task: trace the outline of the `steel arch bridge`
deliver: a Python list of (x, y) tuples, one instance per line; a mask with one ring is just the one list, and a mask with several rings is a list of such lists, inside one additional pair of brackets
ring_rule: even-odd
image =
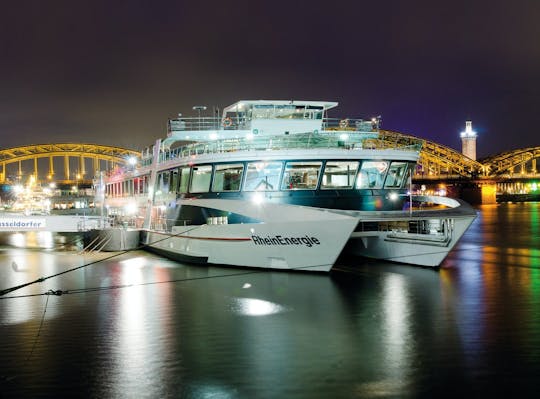
[(444, 178), (473, 178), (500, 179), (518, 177), (538, 177), (537, 161), (540, 157), (540, 146), (513, 150), (495, 155), (476, 161), (450, 148), (434, 142), (398, 132), (381, 130), (386, 141), (397, 142), (413, 139), (422, 142), (422, 148), (415, 177), (439, 179)]
[(538, 175), (537, 165), (537, 161), (540, 157), (540, 147), (530, 147), (528, 148), (518, 149), (502, 153), (482, 159), (482, 162), (489, 168), (490, 176), (509, 177), (515, 176), (515, 169), (519, 167), (519, 171), (518, 175)]
[[(415, 177), (427, 179), (456, 178), (475, 178), (502, 179), (516, 177), (538, 177), (537, 161), (540, 157), (540, 146), (514, 150), (498, 154), (476, 161), (469, 158), (457, 151), (438, 143), (410, 135), (388, 130), (381, 130), (381, 140), (388, 145), (402, 144), (406, 145), (412, 141), (421, 143), (422, 147)], [(98, 170), (110, 169), (116, 165), (122, 165), (126, 163), (128, 158), (132, 156), (138, 156), (140, 152), (118, 147), (93, 144), (69, 143), (58, 143), (23, 146), (0, 150), (0, 183), (11, 182), (10, 176), (15, 175), (19, 180), (23, 175), (22, 162), (33, 162), (31, 174), (38, 180), (38, 159), (48, 159), (48, 168), (47, 178), (69, 182), (73, 182), (77, 180), (92, 180), (94, 173)], [(62, 162), (63, 179), (59, 179), (55, 171), (55, 160)], [(13, 174), (8, 174), (7, 169), (15, 165), (17, 171)], [(76, 165), (72, 165), (72, 159), (76, 159)], [(91, 167), (86, 167), (89, 162), (93, 163)], [(92, 176), (87, 173), (91, 168)], [(72, 169), (76, 170), (74, 176)], [(515, 173), (516, 169), (520, 172)]]
[[(6, 169), (16, 164), (17, 169), (16, 176), (20, 180), (23, 175), (22, 162), (33, 161), (33, 172), (29, 174), (34, 176), (39, 181), (38, 160), (42, 158), (48, 158), (48, 179), (53, 179), (55, 176), (55, 160), (60, 160), (63, 164), (63, 179), (54, 179), (68, 182), (90, 180), (93, 178), (96, 171), (101, 170), (101, 164), (105, 163), (110, 166), (125, 164), (130, 156), (138, 156), (140, 152), (118, 147), (93, 144), (57, 143), (59, 144), (43, 144), (18, 147), (0, 150), (0, 183), (10, 182), (9, 176)], [(73, 158), (77, 161), (76, 176), (72, 175), (70, 166)], [(92, 175), (87, 177), (87, 163), (92, 161)]]
[(471, 159), (456, 151), (443, 145), (422, 138), (393, 131), (382, 130), (383, 136), (389, 138), (389, 141), (398, 142), (404, 140), (413, 140), (420, 141), (422, 144), (416, 175), (419, 177), (430, 178), (428, 177), (439, 178), (442, 176), (461, 177), (469, 177), (473, 176), (486, 175), (488, 170), (484, 164)]

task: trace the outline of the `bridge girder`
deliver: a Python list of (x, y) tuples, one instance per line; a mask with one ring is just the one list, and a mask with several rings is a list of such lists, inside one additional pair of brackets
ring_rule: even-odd
[(422, 141), (422, 149), (420, 153), (419, 165), (429, 172), (430, 166), (434, 165), (445, 170), (449, 174), (456, 174), (465, 177), (469, 177), (474, 174), (481, 175), (486, 175), (486, 167), (481, 163), (471, 159), (456, 151), (450, 148), (425, 139), (422, 139), (414, 136), (392, 131), (380, 131), (389, 136), (399, 136), (403, 139), (408, 138)]
[(124, 162), (127, 157), (139, 155), (139, 152), (119, 147), (91, 144), (59, 143), (61, 144), (42, 144), (11, 148), (0, 150), (0, 162), (12, 163), (21, 160), (31, 159), (35, 157), (62, 156), (79, 156), (92, 157), (96, 156), (101, 159), (115, 160), (119, 162)]
[(498, 154), (484, 159), (483, 162), (489, 168), (491, 175), (500, 176), (512, 170), (516, 167), (524, 164), (532, 160), (540, 158), (540, 147), (531, 147), (527, 148), (519, 149)]
[[(381, 130), (381, 139), (389, 145), (406, 145), (412, 142), (420, 142), (422, 146), (419, 163), (429, 173), (431, 167), (443, 170), (445, 174), (453, 174), (464, 177), (469, 177), (473, 175), (486, 176), (499, 176), (525, 163), (540, 157), (540, 147), (533, 147), (509, 151), (492, 156), (479, 161), (475, 161), (448, 147), (422, 138), (393, 131)], [(138, 156), (139, 152), (119, 147), (94, 144), (74, 143), (55, 143), (24, 146), (0, 150), (0, 164), (4, 166), (8, 164), (34, 159), (53, 157), (73, 157), (96, 158), (100, 160), (122, 164), (131, 156)]]
[[(125, 164), (130, 156), (138, 156), (139, 152), (119, 147), (93, 144), (73, 143), (57, 143), (55, 144), (41, 144), (17, 147), (0, 150), (0, 181), (5, 181), (6, 177), (6, 166), (15, 163), (19, 163), (20, 170), (20, 162), (34, 160), (34, 172), (37, 176), (37, 160), (41, 158), (51, 158), (49, 168), (52, 169), (52, 158), (63, 157), (66, 166), (68, 158), (79, 158), (79, 162), (82, 163), (83, 172), (84, 174), (84, 164), (83, 159), (92, 159), (95, 161), (102, 161), (111, 162), (117, 164)], [(64, 168), (69, 171), (69, 166)]]

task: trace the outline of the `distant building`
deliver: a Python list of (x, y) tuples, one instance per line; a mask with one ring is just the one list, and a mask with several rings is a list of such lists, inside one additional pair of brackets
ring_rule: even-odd
[(462, 141), (462, 154), (476, 161), (476, 140), (477, 136), (476, 132), (472, 130), (472, 121), (466, 121), (466, 125), (465, 130), (460, 134)]

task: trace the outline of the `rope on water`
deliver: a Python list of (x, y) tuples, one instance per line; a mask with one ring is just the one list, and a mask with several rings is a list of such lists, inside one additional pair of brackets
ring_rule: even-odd
[(0, 291), (0, 297), (12, 292), (31, 285), (42, 282), (48, 279), (55, 277), (77, 270), (103, 261), (108, 260), (113, 258), (127, 253), (145, 248), (149, 246), (160, 242), (186, 233), (196, 229), (201, 226), (196, 226), (191, 229), (186, 230), (174, 235), (168, 236), (164, 238), (160, 239), (148, 244), (142, 244), (135, 248), (122, 251), (116, 253), (108, 257), (90, 262), (90, 263), (85, 264), (45, 277), (41, 277), (33, 281), (16, 286), (1, 290)]
[(37, 334), (35, 338), (30, 352), (26, 360), (28, 362), (32, 356), (36, 346), (43, 327), (45, 316), (47, 309), (49, 298), (50, 295), (47, 295), (45, 305), (41, 319)]

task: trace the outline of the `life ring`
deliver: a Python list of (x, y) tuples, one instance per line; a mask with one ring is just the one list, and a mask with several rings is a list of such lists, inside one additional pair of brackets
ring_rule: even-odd
[(231, 118), (229, 117), (228, 117), (223, 120), (222, 124), (225, 128), (230, 127), (232, 126), (233, 122)]
[(349, 124), (349, 120), (347, 119), (342, 119), (339, 123), (340, 128), (347, 128)]

